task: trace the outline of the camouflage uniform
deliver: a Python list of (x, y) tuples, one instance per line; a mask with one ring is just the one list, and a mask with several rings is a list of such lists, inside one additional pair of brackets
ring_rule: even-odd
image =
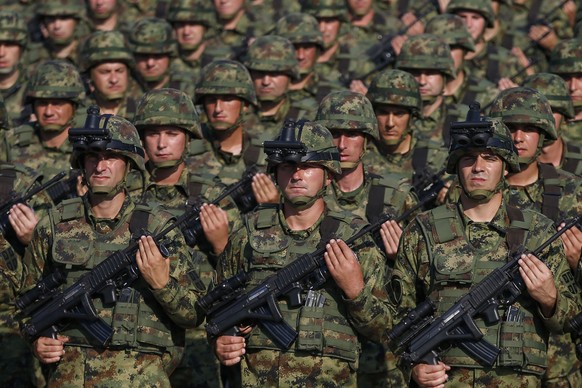
[[(413, 207), (417, 203), (417, 198), (411, 191), (410, 183), (397, 174), (391, 174), (384, 176), (364, 172), (363, 183), (360, 187), (350, 192), (343, 192), (334, 178), (325, 198), (330, 210), (338, 212), (347, 212), (373, 223), (381, 214), (388, 213), (392, 214), (396, 217)], [(358, 93), (347, 91), (330, 93), (321, 103), (316, 118), (316, 122), (328, 128), (333, 135), (339, 132), (360, 133), (370, 142), (379, 140), (377, 122), (372, 105), (367, 98)], [(363, 340), (357, 376), (357, 382), (359, 387), (380, 386), (404, 386), (406, 382), (398, 367), (395, 355), (379, 343)], [(390, 259), (385, 262), (389, 272), (393, 264)]]
[[(10, 118), (10, 127), (15, 127), (27, 121), (30, 113), (30, 107), (26, 110), (24, 104), (25, 95), (28, 78), (20, 60), (17, 67), (14, 71), (18, 71), (18, 77), (14, 84), (5, 89), (0, 89), (0, 94), (4, 101), (5, 106)], [(0, 42), (15, 43), (21, 47), (21, 52), (20, 57), (22, 60), (28, 41), (27, 35), (28, 33), (24, 19), (17, 13), (8, 11), (0, 11)]]
[[(561, 76), (565, 79), (578, 76), (582, 71), (582, 39), (573, 39), (560, 42), (553, 50), (550, 60), (550, 72)], [(564, 137), (578, 145), (582, 145), (582, 101), (573, 99), (575, 113), (575, 117), (566, 121), (561, 127)]]
[[(582, 179), (557, 169), (552, 164), (542, 164), (535, 161), (524, 161), (520, 159), (520, 163), (538, 163), (539, 173), (539, 180), (527, 186), (509, 186), (506, 195), (509, 203), (521, 209), (532, 209), (542, 213), (557, 224), (566, 218), (578, 215), (582, 210)], [(541, 93), (529, 88), (514, 88), (503, 91), (495, 101), (491, 108), (491, 116), (501, 118), (505, 124), (528, 124), (537, 128), (540, 132), (540, 143), (537, 148), (540, 153), (542, 145), (555, 140), (557, 136), (554, 120), (549, 102)], [(545, 377), (545, 384), (552, 386), (579, 386), (582, 382), (581, 364), (577, 359), (574, 345), (571, 340), (569, 335), (551, 335), (548, 346), (548, 367)]]
[[(545, 241), (554, 231), (551, 221), (533, 210), (519, 210), (502, 201), (490, 222), (475, 222), (465, 215), (462, 200), (421, 214), (404, 231), (397, 260), (388, 289), (393, 304), (403, 312), (429, 297), (437, 306), (437, 316), (442, 314), (478, 282), (494, 270), (506, 264), (508, 255), (522, 246), (531, 251)], [(539, 255), (553, 273), (558, 294), (554, 314), (549, 318), (543, 317), (537, 304), (524, 292), (510, 307), (499, 310), (500, 321), (487, 325), (479, 315), (474, 321), (484, 335), (484, 339), (502, 350), (492, 368), (485, 368), (452, 343), (452, 347), (439, 353), (439, 358), (453, 369), (447, 372), (447, 384), (454, 386), (485, 386), (514, 387), (539, 386), (548, 362), (546, 347), (549, 334), (562, 332), (566, 319), (579, 308), (581, 302), (567, 264), (561, 242), (555, 241)], [(490, 134), (484, 148), (498, 155), (510, 171), (519, 171), (516, 152), (507, 127), (498, 121), (491, 121)], [(466, 135), (453, 136), (446, 172), (455, 173), (461, 157), (476, 146), (471, 142), (461, 140), (474, 135), (468, 130)], [(517, 311), (518, 321), (509, 318), (509, 308)], [(502, 178), (491, 194), (498, 193), (504, 183)], [(477, 192), (465, 193), (470, 198)]]
[(262, 0), (259, 2), (255, 2), (251, 8), (253, 13), (262, 25), (271, 27), (279, 20), (289, 14), (296, 12), (300, 12), (301, 8), (301, 1), (295, 0), (290, 1), (276, 0)]
[(125, 118), (131, 119), (135, 113), (137, 102), (143, 93), (143, 89), (138, 83), (134, 59), (132, 54), (126, 44), (123, 36), (120, 32), (114, 31), (96, 31), (87, 37), (83, 43), (81, 49), (82, 56), (81, 60), (80, 69), (81, 73), (91, 82), (91, 69), (99, 64), (111, 62), (119, 62), (124, 63), (127, 67), (127, 76), (128, 80), (127, 87), (122, 96), (109, 97), (102, 94), (99, 90), (95, 89), (87, 98), (87, 105), (98, 105), (102, 100), (111, 101), (118, 101), (118, 106), (116, 114)]
[[(71, 339), (65, 344), (66, 350), (59, 363), (52, 365), (49, 386), (96, 384), (106, 386), (132, 385), (169, 387), (169, 375), (180, 360), (184, 344), (184, 328), (193, 327), (200, 321), (201, 315), (194, 304), (202, 291), (189, 275), (189, 257), (182, 235), (178, 230), (172, 230), (166, 237), (173, 243), (165, 245), (170, 255), (169, 281), (163, 288), (154, 290), (142, 279), (115, 289), (116, 301), (111, 305), (102, 303), (100, 298), (92, 299), (100, 318), (113, 329), (113, 336), (106, 346), (94, 345), (75, 320), (59, 333)], [(44, 274), (60, 269), (68, 275), (64, 287), (69, 286), (113, 253), (126, 248), (133, 238), (130, 230), (148, 230), (154, 234), (174, 221), (169, 213), (144, 205), (136, 205), (127, 195), (115, 219), (99, 218), (92, 212), (92, 190), (97, 189), (90, 186), (86, 197), (64, 202), (53, 210), (38, 224), (25, 257), (26, 276), (25, 285), (30, 287)], [(104, 129), (107, 133), (101, 149), (124, 157), (133, 168), (144, 169), (143, 151), (135, 126), (119, 116), (103, 115), (96, 118), (97, 128), (84, 125), (87, 131)], [(74, 143), (76, 148), (71, 164), (77, 168), (87, 149), (87, 143)], [(125, 190), (121, 181), (121, 187), (117, 186), (108, 192), (119, 193)], [(88, 134), (88, 142), (93, 147), (97, 146)], [(85, 247), (80, 253), (79, 247)]]
[(574, 144), (567, 140), (562, 135), (562, 127), (565, 121), (574, 117), (574, 109), (567, 86), (561, 77), (557, 75), (548, 73), (539, 73), (528, 77), (524, 82), (522, 86), (537, 90), (547, 98), (550, 104), (553, 114), (558, 113), (562, 115), (562, 121), (560, 127), (556, 128), (558, 136), (557, 141), (562, 142), (563, 149), (560, 162), (557, 167), (578, 176), (582, 176), (582, 146)]
[[(290, 309), (285, 301), (276, 301), (285, 321), (298, 332), (298, 338), (288, 351), (281, 351), (264, 333), (260, 327), (254, 327), (246, 340), (246, 352), (241, 361), (243, 387), (260, 386), (354, 386), (360, 348), (358, 335), (378, 342), (391, 315), (385, 302), (384, 281), (384, 258), (369, 237), (365, 235), (362, 249), (356, 249), (362, 268), (365, 288), (354, 300), (347, 300), (332, 280), (312, 292), (325, 298), (324, 307), (308, 306)], [(219, 278), (226, 278), (234, 275), (242, 269), (251, 273), (253, 279), (248, 285), (249, 289), (302, 254), (314, 251), (320, 242), (329, 240), (326, 225), (332, 224), (330, 235), (345, 239), (352, 235), (365, 224), (361, 219), (325, 209), (318, 220), (309, 229), (293, 231), (289, 228), (283, 210), (270, 206), (258, 208), (246, 218), (246, 226), (233, 235), (219, 259)], [(310, 162), (325, 168), (327, 173), (340, 173), (339, 154), (332, 141), (331, 134), (322, 125), (306, 122), (300, 134), (298, 128), (292, 128), (293, 134), (305, 147)], [(315, 200), (323, 193), (324, 187), (316, 197), (308, 197)], [(274, 168), (278, 163), (271, 160), (269, 165)], [(295, 206), (288, 199), (284, 206)], [(307, 293), (306, 289), (302, 294), (302, 301)]]

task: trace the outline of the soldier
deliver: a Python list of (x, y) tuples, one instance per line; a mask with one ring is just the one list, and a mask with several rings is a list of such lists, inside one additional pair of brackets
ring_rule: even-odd
[(11, 127), (15, 127), (27, 121), (30, 111), (24, 110), (24, 101), (28, 78), (21, 61), (28, 42), (28, 33), (25, 22), (21, 16), (17, 13), (9, 11), (0, 11), (0, 94), (3, 99), (9, 115)]
[(129, 31), (131, 22), (135, 19), (129, 15), (127, 7), (122, 0), (86, 0), (87, 17), (93, 31), (119, 31), (127, 35)]
[(142, 89), (135, 77), (136, 76), (135, 63), (133, 56), (126, 44), (123, 35), (116, 31), (96, 31), (87, 37), (82, 46), (82, 57), (80, 69), (82, 73), (88, 81), (91, 93), (88, 99), (89, 103), (97, 105), (103, 114), (113, 114), (128, 118), (133, 118), (138, 99), (142, 96)]
[[(515, 208), (504, 201), (502, 191), (506, 169), (513, 173), (519, 170), (517, 151), (506, 126), (500, 120), (486, 121), (477, 119), (480, 127), (476, 128), (474, 118), (453, 132), (447, 168), (448, 173), (457, 174), (462, 188), (459, 200), (421, 214), (404, 230), (397, 259), (388, 288), (391, 302), (402, 311), (415, 306), (429, 297), (436, 305), (436, 316), (441, 315), (476, 284), (495, 269), (505, 265), (509, 256), (524, 247), (531, 252), (549, 238), (555, 231), (550, 220), (536, 211)], [(485, 368), (452, 342), (451, 347), (439, 353), (440, 360), (437, 365), (420, 364), (412, 366), (412, 378), (420, 387), (453, 386), (496, 386), (500, 387), (539, 386), (548, 362), (546, 346), (550, 332), (562, 332), (567, 318), (580, 309), (581, 301), (569, 270), (561, 243), (556, 241), (538, 255), (522, 254), (519, 259), (519, 272), (527, 290), (510, 306), (499, 311), (501, 319), (496, 323), (485, 323), (481, 316), (475, 317), (475, 322), (485, 340), (502, 350), (492, 368)], [(478, 110), (473, 113), (479, 118)]]
[[(128, 40), (130, 49), (135, 57), (137, 71), (146, 84), (148, 90), (171, 87), (179, 89), (188, 85), (174, 85), (170, 71), (171, 59), (177, 56), (177, 45), (173, 36), (173, 32), (169, 23), (162, 19), (156, 18), (146, 18), (138, 20), (132, 27)], [(182, 90), (189, 94), (193, 94), (191, 90)]]
[(542, 163), (549, 163), (559, 168), (578, 176), (582, 176), (582, 149), (579, 145), (573, 144), (563, 137), (562, 129), (562, 125), (566, 120), (574, 117), (574, 109), (567, 85), (561, 77), (557, 75), (548, 73), (538, 73), (527, 78), (524, 82), (523, 86), (537, 90), (547, 98), (552, 110), (558, 137), (556, 141), (544, 146), (537, 160)]
[[(43, 363), (51, 365), (52, 369), (49, 379), (49, 386), (66, 384), (81, 386), (88, 383), (110, 386), (128, 384), (170, 386), (168, 377), (179, 361), (184, 345), (184, 328), (195, 327), (202, 317), (194, 304), (202, 291), (189, 275), (188, 253), (180, 230), (173, 229), (167, 236), (172, 243), (165, 245), (167, 256), (163, 256), (153, 238), (140, 233), (135, 261), (139, 270), (139, 279), (131, 284), (120, 285), (115, 289), (116, 297), (114, 304), (104, 304), (98, 297), (92, 301), (103, 323), (111, 326), (113, 333), (108, 345), (95, 345), (82, 329), (79, 322), (74, 320), (54, 338), (42, 337), (34, 339), (33, 348), (36, 357)], [(26, 277), (24, 286), (31, 287), (44, 274), (59, 270), (67, 274), (64, 287), (72, 286), (79, 276), (87, 273), (113, 253), (128, 246), (132, 240), (132, 231), (148, 231), (154, 234), (172, 223), (172, 217), (162, 210), (135, 204), (126, 193), (125, 180), (130, 169), (144, 169), (144, 152), (136, 129), (130, 122), (118, 116), (102, 115), (87, 121), (96, 123), (94, 127), (86, 123), (84, 140), (74, 142), (73, 168), (81, 168), (89, 190), (85, 196), (62, 204), (41, 221), (35, 230), (30, 247), (25, 256)]]
[(396, 17), (385, 14), (374, 8), (374, 0), (347, 0), (346, 2), (350, 19), (350, 23), (353, 28), (353, 33), (356, 41), (360, 44), (365, 46), (369, 46), (382, 39), (382, 37), (398, 32), (403, 26), (401, 21)]
[[(348, 212), (373, 223), (381, 214), (388, 213), (399, 216), (416, 204), (417, 198), (411, 191), (411, 186), (400, 175), (390, 174), (383, 176), (367, 172), (362, 159), (366, 151), (366, 143), (378, 140), (377, 120), (371, 103), (367, 98), (358, 93), (347, 91), (338, 91), (330, 94), (324, 98), (319, 107), (316, 118), (316, 122), (328, 128), (333, 137), (333, 141), (340, 154), (341, 174), (335, 174), (325, 199), (327, 204), (331, 210)], [(357, 374), (357, 381), (359, 387), (380, 386), (403, 386), (407, 383), (398, 368), (394, 354), (386, 349), (379, 343), (364, 341)], [(398, 242), (402, 231), (400, 226), (394, 221), (388, 221), (382, 225), (380, 232), (385, 252), (388, 258), (386, 265), (391, 269), (398, 247)]]
[(582, 145), (582, 48), (581, 39), (565, 40), (556, 46), (552, 53), (550, 61), (550, 72), (561, 76), (566, 81), (574, 107), (575, 114), (574, 118), (567, 120), (563, 123), (562, 130), (565, 138), (578, 145)]
[[(308, 385), (354, 386), (359, 352), (358, 335), (378, 342), (390, 317), (385, 300), (384, 286), (385, 276), (385, 260), (368, 235), (363, 238), (362, 248), (357, 251), (359, 263), (354, 253), (342, 240), (354, 234), (363, 224), (362, 219), (336, 213), (326, 207), (323, 196), (333, 174), (340, 174), (339, 153), (333, 144), (331, 134), (322, 125), (309, 122), (300, 122), (291, 127), (286, 126), (278, 139), (292, 146), (304, 147), (300, 153), (286, 153), (290, 150), (284, 146), (275, 150), (269, 160), (269, 165), (275, 172), (276, 180), (284, 198), (279, 207), (260, 207), (248, 216), (245, 226), (230, 237), (226, 250), (219, 257), (219, 278), (228, 278), (243, 269), (252, 274), (249, 289), (304, 253), (314, 251), (321, 243), (326, 243), (325, 262), (332, 278), (320, 288), (311, 291), (322, 304), (307, 304), (295, 309), (289, 308), (284, 300), (276, 302), (285, 322), (298, 332), (298, 337), (289, 350), (283, 352), (265, 334), (260, 326), (256, 326), (242, 336), (219, 336), (215, 342), (216, 354), (223, 365), (241, 364), (242, 387)], [(301, 300), (308, 294), (304, 289)]]

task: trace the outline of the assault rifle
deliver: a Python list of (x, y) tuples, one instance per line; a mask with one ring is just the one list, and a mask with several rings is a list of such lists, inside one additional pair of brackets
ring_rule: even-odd
[[(199, 306), (207, 312), (206, 327), (207, 334), (211, 338), (215, 338), (221, 335), (237, 335), (241, 324), (256, 322), (276, 345), (285, 350), (289, 349), (299, 333), (285, 322), (277, 305), (277, 300), (286, 296), (290, 308), (299, 308), (303, 303), (301, 295), (302, 290), (316, 289), (322, 286), (330, 277), (323, 256), (326, 251), (325, 245), (314, 252), (302, 255), (294, 261), (266, 279), (260, 284), (247, 292), (243, 289), (249, 279), (247, 272), (241, 271), (236, 275), (223, 281), (214, 288), (205, 296), (197, 301)], [(385, 214), (373, 223), (363, 228), (344, 242), (352, 248), (358, 239), (378, 229), (385, 222), (394, 218), (390, 215)], [(420, 208), (424, 204), (420, 203), (397, 218), (397, 222), (404, 220)]]
[(413, 189), (422, 203), (428, 197), (436, 198), (437, 194), (446, 186), (441, 176), (445, 173), (446, 169), (444, 166), (442, 169), (435, 173), (433, 173), (431, 169), (426, 168), (415, 172), (412, 178), (412, 183)]
[[(65, 279), (64, 273), (58, 271), (42, 279), (34, 288), (17, 298), (16, 305), (23, 315), (30, 317), (21, 326), (21, 332), (27, 339), (32, 340), (41, 336), (53, 337), (71, 320), (77, 320), (88, 336), (101, 346), (107, 345), (113, 333), (112, 328), (99, 317), (91, 299), (100, 295), (106, 305), (115, 303), (117, 299), (116, 291), (134, 282), (139, 276), (139, 270), (135, 261), (135, 256), (138, 250), (138, 241), (140, 236), (133, 236), (128, 247), (111, 255), (77, 280), (74, 284), (63, 290), (57, 290)], [(164, 256), (168, 258), (167, 235), (177, 227), (190, 233), (190, 240), (195, 242), (199, 229), (199, 209), (194, 208), (179, 217), (169, 226), (152, 236)], [(255, 170), (250, 170), (246, 176), (226, 189), (211, 203), (216, 204), (242, 187), (249, 185)], [(142, 230), (140, 235), (150, 235), (147, 231)]]
[(582, 313), (579, 313), (569, 321), (566, 327), (565, 331), (570, 333), (573, 341), (576, 345), (576, 352), (578, 359), (582, 360)]
[[(430, 299), (425, 300), (407, 314), (405, 318), (387, 334), (391, 350), (402, 356), (402, 361), (411, 365), (421, 363), (437, 365), (439, 358), (438, 351), (445, 346), (456, 345), (475, 360), (487, 367), (492, 367), (501, 349), (483, 339), (483, 334), (474, 321), (481, 316), (487, 325), (496, 324), (500, 319), (498, 312), (499, 307), (512, 305), (527, 288), (519, 272), (519, 261), (521, 254), (528, 253), (522, 248), (510, 255), (510, 260), (503, 267), (495, 269), (439, 317), (433, 317), (436, 307)], [(570, 221), (531, 253), (537, 256), (568, 229), (582, 222), (582, 216), (577, 216)]]

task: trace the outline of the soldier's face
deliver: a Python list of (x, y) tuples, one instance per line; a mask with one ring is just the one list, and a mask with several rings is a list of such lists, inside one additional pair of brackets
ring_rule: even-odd
[(88, 0), (88, 4), (90, 12), (95, 18), (100, 19), (105, 19), (109, 17), (113, 14), (116, 9), (117, 4), (117, 0)]
[(244, 11), (244, 6), (245, 0), (214, 0), (214, 4), (217, 14), (220, 19), (224, 19), (229, 20), (237, 16), (240, 12)]
[(303, 43), (301, 44), (295, 44), (295, 54), (297, 59), (299, 63), (299, 68), (300, 74), (307, 74), (313, 70), (317, 61), (319, 52), (318, 51), (319, 49), (317, 45), (310, 43)]
[(176, 22), (174, 25), (174, 29), (177, 41), (182, 48), (187, 50), (190, 49), (194, 49), (200, 45), (203, 40), (206, 29), (204, 25), (196, 23), (190, 22)]
[(323, 36), (324, 46), (327, 48), (334, 44), (337, 39), (340, 29), (341, 25), (341, 21), (337, 18), (327, 17), (318, 18), (319, 29)]
[(493, 191), (501, 179), (504, 173), (503, 162), (501, 158), (489, 151), (481, 151), (475, 150), (463, 156), (459, 159), (458, 166), (460, 183), (462, 184), (466, 191), (470, 192), (476, 190), (488, 190)]
[(410, 69), (409, 71), (415, 78), (419, 86), (419, 91), (422, 97), (435, 97), (440, 96), (443, 92), (445, 81), (443, 74), (437, 70), (422, 70)]
[(540, 138), (540, 133), (539, 129), (533, 126), (525, 124), (508, 124), (513, 141), (517, 149), (519, 158), (532, 158), (536, 154), (538, 145)]
[(77, 23), (77, 21), (73, 16), (49, 16), (45, 17), (41, 26), (41, 32), (44, 37), (57, 43), (62, 42), (66, 42), (72, 39)]
[(363, 16), (369, 13), (372, 9), (373, 1), (371, 0), (348, 0), (347, 3), (350, 13), (351, 13), (357, 16)]
[(287, 92), (291, 78), (286, 74), (279, 72), (250, 71), (257, 97), (261, 101), (267, 101), (276, 100)]
[(286, 163), (281, 163), (277, 168), (276, 180), (286, 199), (292, 199), (300, 197), (313, 197), (322, 189), (324, 184), (326, 185), (330, 183), (329, 177), (326, 180), (326, 175), (323, 168), (318, 165)]
[(475, 12), (469, 11), (462, 11), (455, 13), (463, 19), (469, 33), (473, 39), (477, 42), (483, 35), (485, 31), (486, 27), (486, 21), (484, 17), (480, 14)]
[(83, 164), (86, 178), (90, 187), (94, 188), (99, 187), (114, 187), (121, 183), (125, 177), (127, 163), (124, 157), (110, 152), (92, 152), (84, 155)]
[(92, 86), (107, 98), (112, 99), (121, 98), (124, 96), (128, 86), (129, 76), (127, 67), (124, 63), (118, 62), (106, 62), (93, 67), (90, 71)]
[(209, 95), (203, 97), (203, 103), (206, 114), (209, 121), (212, 125), (214, 129), (220, 130), (229, 128), (236, 123), (240, 116), (244, 105), (243, 100), (235, 96), (227, 95)]
[(143, 143), (148, 157), (153, 163), (160, 163), (170, 161), (175, 161), (180, 159), (184, 153), (188, 138), (187, 134), (183, 129), (173, 126), (153, 126), (151, 127), (147, 127), (144, 131)]
[(75, 108), (74, 104), (70, 101), (58, 99), (35, 99), (33, 105), (35, 114), (41, 127), (44, 128), (48, 128), (52, 127), (57, 128), (64, 126), (73, 116)]
[(564, 79), (568, 86), (571, 98), (573, 103), (575, 107), (582, 107), (582, 73), (577, 74), (570, 74), (563, 76)]
[(451, 56), (453, 59), (453, 63), (455, 71), (458, 71), (459, 69), (463, 63), (465, 54), (465, 50), (463, 48), (454, 46), (456, 47), (451, 47)]
[(340, 162), (350, 162), (355, 163), (359, 161), (364, 150), (365, 142), (365, 137), (362, 133), (354, 131), (346, 131), (333, 129), (332, 131), (334, 145), (338, 148), (340, 155)]
[(138, 71), (146, 80), (151, 79), (157, 79), (163, 76), (168, 69), (170, 64), (170, 56), (166, 54), (136, 54), (135, 57), (136, 63), (136, 67)]
[(17, 66), (20, 61), (22, 50), (21, 46), (13, 42), (0, 42), (0, 75), (12, 74), (17, 68)]
[(375, 108), (376, 115), (381, 139), (387, 144), (393, 144), (401, 139), (402, 135), (407, 129), (409, 125), (411, 114), (407, 109), (393, 105), (380, 105)]

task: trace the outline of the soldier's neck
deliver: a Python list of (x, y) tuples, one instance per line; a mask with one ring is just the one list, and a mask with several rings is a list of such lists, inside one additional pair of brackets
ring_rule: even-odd
[(443, 95), (441, 95), (436, 98), (434, 103), (430, 104), (425, 104), (423, 107), (423, 116), (427, 117), (432, 115), (441, 105), (443, 101)]
[(289, 90), (302, 90), (308, 83), (313, 77), (314, 75), (313, 71), (312, 71), (306, 75), (299, 80), (299, 81), (295, 83), (291, 83), (289, 86)]
[(282, 99), (277, 101), (260, 101), (260, 103), (259, 112), (261, 116), (272, 116), (276, 115), (280, 108), (284, 103), (286, 101), (286, 97)]
[(470, 60), (474, 58), (480, 54), (485, 48), (487, 43), (483, 40), (482, 39), (478, 41), (480, 42), (475, 43), (475, 50), (474, 52), (468, 51), (466, 55), (465, 56), (465, 60)]
[(313, 226), (318, 221), (325, 209), (325, 203), (323, 199), (319, 198), (308, 209), (299, 210), (289, 205), (288, 203), (284, 202), (283, 207), (283, 212), (287, 223), (290, 229), (295, 231), (306, 230)]
[(155, 175), (152, 175), (152, 180), (157, 184), (163, 186), (171, 186), (176, 185), (179, 181), (182, 173), (185, 167), (185, 163), (183, 162), (174, 168), (161, 168), (155, 170)]
[(484, 203), (471, 199), (464, 193), (462, 193), (460, 198), (463, 208), (463, 213), (470, 219), (475, 222), (489, 222), (493, 219), (502, 203), (502, 193), (499, 191), (493, 195), (489, 201)]
[(110, 114), (117, 115), (122, 105), (123, 99), (109, 100), (102, 98), (98, 95), (95, 95), (95, 99), (100, 109), (100, 114)]
[(14, 85), (18, 80), (20, 73), (20, 72), (17, 66), (14, 71), (12, 73), (8, 74), (0, 74), (0, 89), (8, 89)]
[(324, 51), (319, 57), (317, 61), (317, 63), (325, 63), (329, 62), (339, 48), (339, 41), (336, 41), (333, 45)]
[(342, 174), (335, 176), (336, 183), (340, 190), (345, 193), (353, 192), (359, 188), (364, 184), (364, 168), (363, 163), (360, 162), (355, 168), (349, 170), (342, 168)]
[(450, 81), (445, 85), (444, 94), (446, 96), (450, 96), (455, 94), (457, 90), (461, 87), (465, 79), (465, 73), (462, 69), (457, 72), (456, 77)]
[(92, 195), (90, 198), (91, 211), (97, 218), (110, 219), (114, 219), (119, 213), (122, 207), (125, 200), (126, 195), (124, 189), (118, 193), (111, 199), (107, 199), (105, 195)]
[(541, 163), (549, 163), (557, 167), (561, 166), (564, 150), (564, 144), (562, 138), (557, 138), (559, 139), (549, 145), (542, 148), (542, 151), (538, 159)]
[(72, 42), (65, 46), (55, 46), (53, 45), (52, 47), (54, 58), (61, 59), (66, 59), (72, 56), (74, 56), (75, 53), (77, 48), (78, 42), (77, 40), (73, 40)]
[(243, 8), (236, 14), (231, 18), (227, 20), (225, 19), (218, 19), (218, 23), (221, 25), (223, 30), (232, 30), (236, 29), (238, 23), (243, 16), (245, 12), (244, 8)]
[(187, 62), (193, 62), (198, 61), (204, 52), (206, 47), (206, 42), (201, 42), (196, 50), (182, 52), (182, 59)]
[(510, 186), (514, 186), (525, 187), (530, 185), (536, 182), (539, 178), (539, 168), (537, 162), (534, 161), (525, 167), (521, 166), (521, 171), (507, 176), (507, 181)]
[(376, 12), (372, 9), (366, 14), (361, 16), (351, 15), (350, 16), (351, 20), (351, 24), (356, 27), (365, 27), (369, 25), (374, 17), (375, 13)]
[(234, 155), (240, 155), (242, 151), (243, 145), (243, 130), (242, 125), (236, 129), (228, 134), (227, 136), (221, 137), (219, 131), (216, 131), (218, 140), (220, 145), (220, 149), (221, 151), (230, 153)]
[(102, 31), (114, 31), (117, 25), (118, 17), (117, 13), (114, 12), (111, 16), (105, 19), (91, 19), (92, 22), (95, 29), (95, 30)]
[(171, 75), (167, 74), (160, 80), (159, 81), (147, 82), (148, 89), (151, 90), (155, 90), (163, 88), (169, 81), (170, 80), (170, 76)]
[(68, 128), (60, 132), (53, 132), (41, 130), (39, 133), (42, 141), (44, 142), (47, 147), (54, 148), (58, 148), (62, 146), (68, 138)]

